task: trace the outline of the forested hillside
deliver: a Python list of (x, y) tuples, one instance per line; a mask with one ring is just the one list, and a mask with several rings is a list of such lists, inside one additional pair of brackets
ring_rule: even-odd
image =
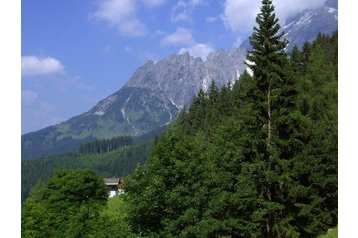
[(139, 164), (143, 164), (149, 157), (153, 141), (152, 139), (147, 141), (138, 143), (138, 144), (115, 150), (108, 153), (100, 154), (84, 154), (72, 153), (55, 156), (46, 157), (35, 160), (28, 160), (22, 161), (21, 168), (21, 197), (23, 202), (28, 197), (31, 190), (39, 180), (45, 182), (53, 175), (56, 169), (76, 169), (85, 168), (92, 169), (99, 175), (103, 177), (122, 177), (127, 175), (134, 171), (138, 163)]
[(247, 63), (253, 74), (245, 72), (233, 84), (229, 83), (220, 89), (212, 82), (207, 92), (200, 91), (189, 108), (184, 108), (176, 119), (159, 138), (155, 139), (153, 147), (150, 143), (138, 144), (103, 154), (88, 154), (81, 156), (68, 155), (53, 159), (49, 158), (33, 161), (23, 161), (23, 166), (35, 166), (29, 170), (23, 170), (23, 179), (39, 178), (43, 175), (51, 176), (54, 168), (93, 168), (100, 176), (124, 176), (123, 168), (135, 168), (139, 157), (142, 163), (151, 150), (149, 161), (136, 168), (126, 181), (124, 200), (120, 200), (122, 209), (104, 210), (106, 199), (103, 189), (103, 181), (90, 171), (59, 171), (44, 185), (39, 184), (24, 204), (22, 216), (22, 232), (25, 237), (114, 237), (113, 232), (120, 237), (191, 237), (197, 238), (218, 237), (317, 237), (338, 225), (338, 31), (331, 36), (319, 34), (314, 42), (305, 44), (301, 50), (295, 47), (289, 56), (285, 51), (288, 42), (283, 39), (271, 0), (262, 0), (262, 8), (256, 19), (257, 25), (250, 40), (253, 49), (249, 53)]
[(261, 12), (257, 18), (258, 25), (250, 39), (253, 49), (249, 55), (249, 65), (253, 72), (252, 77), (248, 73), (242, 74), (239, 80), (220, 89), (213, 83), (207, 93), (202, 91), (197, 95), (189, 109), (182, 111), (177, 120), (160, 138), (155, 144), (152, 155), (146, 166), (140, 166), (128, 181), (126, 201), (129, 205), (129, 221), (135, 233), (151, 237), (315, 237), (326, 232), (328, 228), (336, 226), (338, 213), (338, 184), (337, 180), (338, 154), (338, 89), (337, 66), (338, 44), (338, 32), (334, 33), (332, 37), (321, 35), (311, 44), (306, 43), (301, 51), (295, 48), (289, 57), (284, 50), (287, 43), (280, 38), (278, 21), (274, 16), (271, 1), (264, 0)]
[(80, 144), (79, 149), (79, 153), (82, 154), (98, 154), (107, 153), (122, 147), (126, 147), (132, 145), (133, 143), (131, 136), (122, 136), (120, 137), (114, 137), (110, 139), (100, 139), (102, 140), (97, 139), (93, 141), (85, 143)]
[(100, 175), (104, 177), (111, 177), (115, 176), (120, 177), (125, 176), (133, 172), (137, 164), (143, 164), (149, 158), (152, 145), (155, 138), (165, 130), (165, 127), (160, 127), (150, 132), (137, 137), (125, 136), (99, 140), (93, 140), (86, 143), (76, 143), (76, 150), (70, 153), (63, 153), (59, 155), (48, 156), (32, 160), (25, 160), (21, 161), (21, 201), (23, 202), (28, 196), (31, 190), (38, 181), (46, 182), (54, 173), (55, 169), (72, 169), (87, 168), (92, 169)]

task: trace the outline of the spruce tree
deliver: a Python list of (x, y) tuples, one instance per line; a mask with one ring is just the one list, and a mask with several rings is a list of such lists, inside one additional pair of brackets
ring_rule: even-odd
[[(309, 63), (305, 57), (313, 49), (308, 43), (304, 52), (296, 52), (298, 57), (297, 62), (290, 61), (285, 51), (287, 43), (283, 38), (271, 1), (263, 0), (261, 11), (257, 18), (257, 25), (251, 38), (253, 49), (248, 57), (254, 74), (243, 73), (238, 81), (231, 87), (225, 87), (219, 90), (212, 86), (208, 93), (201, 90), (188, 110), (184, 110), (178, 118), (156, 142), (151, 157), (145, 166), (139, 168), (126, 182), (129, 221), (133, 230), (141, 236), (160, 237), (314, 237), (336, 224), (337, 173), (336, 148), (337, 141), (336, 128), (336, 92), (337, 82), (332, 78), (319, 90), (321, 83), (334, 74), (333, 68), (321, 67), (326, 61), (322, 60), (318, 51)], [(302, 80), (293, 66), (302, 61), (302, 72), (307, 73), (301, 87), (297, 87), (297, 79)], [(314, 85), (309, 91), (302, 87)], [(327, 73), (320, 72), (319, 68)]]
[(245, 128), (247, 136), (240, 139), (252, 149), (244, 149), (251, 154), (245, 153), (253, 163), (257, 174), (256, 179), (256, 187), (260, 196), (257, 201), (257, 209), (253, 212), (259, 225), (258, 235), (267, 237), (296, 236), (298, 232), (289, 224), (292, 218), (289, 207), (292, 205), (287, 190), (290, 186), (294, 186), (289, 168), (297, 152), (302, 146), (303, 135), (300, 124), (304, 119), (297, 109), (296, 102), (296, 82), (293, 76), (285, 49), (288, 42), (282, 38), (284, 33), (280, 29), (279, 21), (275, 14), (273, 5), (271, 0), (263, 0), (261, 10), (256, 19), (257, 24), (250, 39), (252, 49), (247, 57), (250, 62), (248, 66), (252, 69), (254, 82), (251, 87), (251, 91), (245, 100), (252, 101), (250, 105), (242, 108), (246, 110), (246, 116), (242, 118), (243, 122), (254, 119), (257, 124), (251, 124), (251, 129)]

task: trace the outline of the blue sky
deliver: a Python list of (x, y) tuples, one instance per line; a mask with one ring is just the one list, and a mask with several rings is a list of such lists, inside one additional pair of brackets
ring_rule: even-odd
[[(250, 35), (260, 4), (260, 0), (181, 0), (177, 1), (163, 0), (67, 0), (63, 1), (35, 0), (21, 0), (21, 41), (22, 69), (21, 92), (22, 134), (37, 130), (60, 122), (87, 111), (98, 102), (121, 88), (136, 69), (150, 59), (159, 60), (168, 55), (188, 51), (191, 55), (205, 59), (208, 53), (221, 48), (228, 49), (238, 45)], [(314, 8), (322, 5), (325, 0), (275, 0), (276, 10), (283, 24), (286, 18), (308, 8)]]

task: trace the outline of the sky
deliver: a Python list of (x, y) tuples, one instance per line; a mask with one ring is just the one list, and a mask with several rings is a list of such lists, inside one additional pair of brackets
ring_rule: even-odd
[[(210, 52), (220, 49), (228, 49), (239, 46), (251, 33), (260, 5), (261, 0), (181, 0), (177, 1), (167, 0), (66, 0), (62, 1), (36, 0), (21, 0), (21, 134), (25, 134), (66, 120), (89, 110), (98, 102), (120, 89), (128, 80), (135, 70), (149, 60), (157, 61), (171, 54), (183, 53), (187, 51), (193, 56), (205, 59)], [(315, 8), (324, 4), (325, 0), (273, 0), (282, 25), (287, 18), (309, 8)]]

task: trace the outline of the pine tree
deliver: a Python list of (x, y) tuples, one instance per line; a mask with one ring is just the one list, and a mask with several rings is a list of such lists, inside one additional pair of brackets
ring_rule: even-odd
[[(254, 27), (250, 42), (253, 48), (247, 57), (250, 62), (248, 66), (253, 70), (253, 82), (247, 100), (254, 102), (243, 107), (242, 110), (247, 110), (246, 117), (242, 118), (244, 124), (250, 116), (257, 124), (252, 126), (253, 135), (246, 131), (248, 138), (243, 137), (243, 142), (250, 145), (245, 150), (252, 154), (244, 153), (250, 156), (258, 175), (256, 179), (256, 188), (261, 195), (257, 202), (258, 209), (254, 211), (257, 221), (260, 225), (259, 234), (266, 237), (297, 236), (297, 231), (289, 224), (292, 217), (287, 206), (291, 206), (287, 192), (287, 188), (294, 185), (289, 168), (297, 152), (302, 144), (303, 137), (300, 124), (304, 119), (297, 109), (297, 97), (296, 82), (293, 76), (285, 49), (288, 42), (282, 38), (284, 33), (280, 30), (279, 21), (276, 17), (272, 0), (263, 0), (261, 10), (256, 19), (258, 27)], [(249, 139), (249, 143), (244, 141)]]

